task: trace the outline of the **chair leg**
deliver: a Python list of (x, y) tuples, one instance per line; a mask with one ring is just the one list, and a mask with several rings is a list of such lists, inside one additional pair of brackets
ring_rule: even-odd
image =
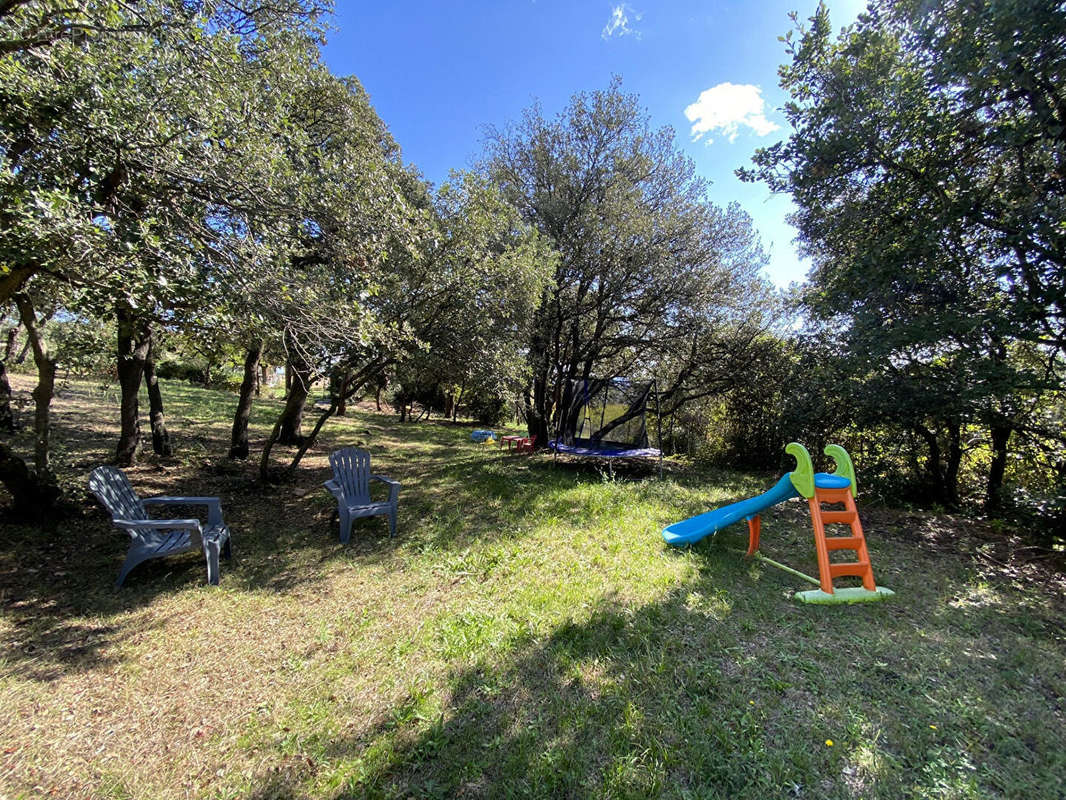
[(349, 512), (345, 510), (339, 514), (339, 521), (340, 543), (348, 543), (350, 539), (353, 520)]
[(217, 586), (219, 583), (219, 562), (220, 546), (218, 540), (205, 540), (203, 544), (205, 555), (207, 562), (208, 584)]
[(146, 559), (142, 553), (131, 551), (127, 555), (119, 574), (118, 578), (114, 585), (116, 589), (121, 588), (125, 579), (132, 570)]
[(397, 513), (395, 507), (389, 512), (390, 534), (390, 538), (395, 537), (396, 533), (397, 517)]

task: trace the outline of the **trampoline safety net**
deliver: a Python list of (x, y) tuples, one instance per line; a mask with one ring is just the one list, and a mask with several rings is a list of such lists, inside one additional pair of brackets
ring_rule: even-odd
[(655, 388), (654, 381), (634, 381), (620, 378), (610, 379), (591, 379), (585, 380), (573, 380), (564, 385), (560, 404), (555, 445), (557, 450), (589, 455), (644, 456), (659, 455), (659, 450), (649, 447), (647, 420), (648, 406)]

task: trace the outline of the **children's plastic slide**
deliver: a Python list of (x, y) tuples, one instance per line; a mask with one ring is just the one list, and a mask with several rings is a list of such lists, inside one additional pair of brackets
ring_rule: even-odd
[[(810, 455), (804, 446), (794, 441), (784, 449), (796, 459), (796, 469), (786, 474), (768, 491), (758, 496), (725, 506), (670, 525), (663, 529), (662, 535), (667, 545), (682, 546), (693, 544), (723, 528), (743, 520), (748, 520), (749, 543), (746, 555), (808, 581), (820, 588), (794, 594), (802, 602), (830, 604), (876, 601), (893, 595), (893, 591), (875, 584), (865, 537), (854, 500), (857, 488), (854, 466), (843, 447), (831, 443), (823, 451), (834, 460), (835, 473), (815, 473)], [(796, 497), (806, 498), (811, 514), (820, 577), (815, 578), (764, 556), (758, 552), (761, 526), (760, 512)], [(839, 577), (861, 578), (862, 586), (834, 588), (833, 581)], [(847, 526), (850, 530), (842, 535), (827, 535), (826, 525)], [(831, 559), (830, 555), (839, 551), (854, 551), (855, 560)]]
[[(694, 543), (734, 523), (750, 518), (775, 505), (801, 495), (792, 482), (792, 473), (786, 473), (772, 488), (763, 494), (728, 505), (670, 525), (662, 531), (663, 540), (668, 544), (677, 546)], [(843, 486), (849, 485), (845, 480)]]

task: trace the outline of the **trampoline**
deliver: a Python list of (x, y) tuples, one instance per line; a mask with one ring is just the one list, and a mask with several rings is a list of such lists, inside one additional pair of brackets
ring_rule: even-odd
[[(637, 459), (658, 458), (661, 473), (661, 450), (649, 444), (647, 417), (649, 405), (653, 405), (658, 422), (658, 400), (655, 381), (635, 381), (623, 378), (599, 379), (569, 380), (564, 386), (556, 416), (556, 434), (548, 444), (556, 456), (561, 454), (585, 458), (607, 458), (610, 470), (614, 459)], [(660, 438), (657, 428), (656, 441)]]

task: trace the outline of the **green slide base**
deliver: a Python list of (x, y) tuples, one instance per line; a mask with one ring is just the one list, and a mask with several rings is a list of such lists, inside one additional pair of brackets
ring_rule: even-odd
[(795, 593), (795, 598), (803, 603), (824, 604), (846, 604), (862, 602), (874, 602), (883, 600), (891, 597), (895, 594), (892, 590), (879, 586), (873, 591), (860, 587), (852, 587), (837, 589), (831, 594), (826, 593), (819, 589), (800, 592)]

